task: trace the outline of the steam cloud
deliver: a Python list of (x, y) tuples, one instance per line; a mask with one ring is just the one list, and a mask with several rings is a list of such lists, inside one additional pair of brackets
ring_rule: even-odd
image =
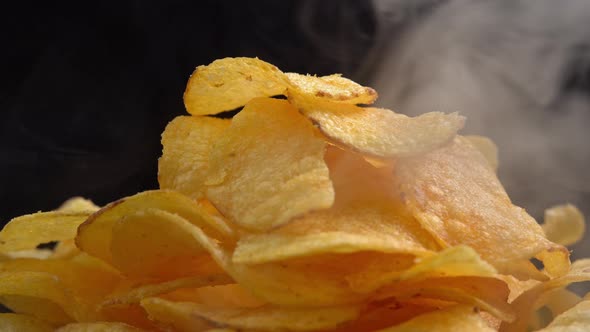
[[(379, 104), (410, 116), (430, 111), (459, 112), (468, 118), (463, 133), (489, 136), (498, 144), (500, 152), (500, 178), (515, 203), (524, 207), (540, 221), (544, 209), (554, 204), (570, 202), (579, 206), (586, 216), (590, 216), (590, 41), (590, 2), (585, 0), (556, 1), (548, 0), (512, 0), (482, 1), (470, 0), (434, 1), (374, 0), (378, 13), (380, 40), (390, 46), (386, 51), (378, 51), (383, 55), (369, 82), (380, 94)], [(590, 251), (590, 240), (574, 247), (574, 255), (587, 256)]]

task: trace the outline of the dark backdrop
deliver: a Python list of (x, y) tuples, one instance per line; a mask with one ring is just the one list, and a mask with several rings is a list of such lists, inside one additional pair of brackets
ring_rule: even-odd
[(157, 159), (161, 153), (160, 134), (169, 120), (185, 111), (181, 98), (187, 79), (196, 66), (227, 56), (257, 56), (287, 71), (326, 74), (336, 72), (358, 79), (360, 66), (374, 43), (375, 16), (368, 1), (174, 1), (155, 2), (133, 1), (93, 2), (91, 8), (84, 2), (21, 2), (1, 12), (0, 19), (4, 36), (0, 58), (3, 68), (0, 90), (0, 226), (16, 216), (41, 210), (51, 210), (71, 196), (82, 195), (101, 205), (124, 196), (157, 187)]

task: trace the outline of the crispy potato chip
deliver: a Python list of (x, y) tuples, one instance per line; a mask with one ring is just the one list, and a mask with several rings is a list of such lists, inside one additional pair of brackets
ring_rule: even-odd
[(231, 125), (211, 151), (209, 173), (206, 181), (208, 197), (221, 213), (240, 226), (253, 231), (262, 231), (284, 224), (293, 218), (313, 210), (328, 208), (333, 204), (334, 194), (327, 167), (323, 159), (325, 144), (315, 133), (313, 126), (286, 101), (267, 98), (259, 98), (250, 101), (242, 111), (233, 118)]
[(101, 314), (106, 318), (102, 320), (107, 321), (119, 322), (149, 331), (161, 331), (160, 327), (154, 322), (150, 320), (147, 313), (138, 303), (133, 303), (135, 304), (100, 307)]
[(82, 197), (72, 197), (63, 203), (56, 211), (69, 213), (90, 212), (94, 212), (100, 209), (100, 207), (96, 205), (90, 200), (86, 199)]
[(89, 323), (71, 323), (55, 330), (55, 332), (139, 332), (144, 330), (123, 323), (117, 322), (93, 322)]
[(552, 298), (546, 295), (550, 292), (563, 288), (572, 283), (586, 281), (590, 280), (590, 259), (585, 259), (576, 261), (571, 265), (571, 269), (567, 274), (538, 284), (525, 291), (517, 298), (511, 304), (516, 312), (517, 319), (511, 323), (504, 323), (501, 328), (502, 331), (513, 332), (525, 330), (532, 320), (534, 312), (547, 303)]
[(465, 276), (459, 276), (457, 277), (435, 277), (416, 281), (410, 280), (395, 282), (381, 288), (375, 292), (374, 299), (378, 300), (394, 298), (399, 301), (403, 301), (411, 298), (415, 299), (418, 298), (435, 299), (476, 306), (505, 321), (510, 321), (514, 320), (514, 313), (512, 309), (506, 301), (509, 295), (509, 289), (506, 283), (502, 280), (491, 277)]
[(350, 285), (355, 291), (365, 293), (373, 291), (381, 287), (397, 281), (410, 280), (416, 281), (434, 277), (473, 276), (488, 277), (495, 276), (496, 272), (494, 268), (486, 262), (481, 259), (474, 250), (466, 246), (458, 246), (446, 249), (434, 255), (416, 259), (415, 265), (407, 269), (388, 273), (382, 273), (376, 274), (367, 269), (361, 271), (346, 278)]
[[(356, 319), (359, 313), (359, 308), (355, 306), (348, 306), (317, 308), (282, 308), (271, 306), (265, 306), (257, 308), (211, 308), (195, 302), (174, 302), (158, 298), (150, 298), (142, 300), (141, 304), (153, 319), (170, 323), (176, 328), (182, 331), (194, 331), (194, 328), (186, 329), (186, 327), (191, 327), (191, 321), (196, 326), (206, 325), (208, 321), (218, 325), (241, 329), (264, 330), (275, 330), (308, 331), (333, 328), (344, 322)], [(180, 324), (173, 324), (178, 321), (184, 321)]]
[(576, 332), (587, 331), (590, 324), (590, 301), (582, 301), (570, 309), (555, 318), (547, 327), (537, 331), (538, 332)]
[(162, 135), (163, 153), (158, 162), (158, 179), (161, 189), (169, 189), (178, 191), (192, 198), (197, 199), (204, 196), (204, 183), (209, 163), (209, 154), (211, 147), (229, 125), (230, 120), (205, 117), (179, 116), (169, 123)]
[(233, 284), (210, 286), (195, 288), (187, 288), (174, 290), (168, 293), (158, 296), (158, 297), (175, 302), (197, 302), (212, 308), (226, 308), (230, 307), (249, 308), (256, 308), (267, 304), (267, 302), (261, 300), (253, 295), (245, 288), (238, 284)]
[(0, 331), (7, 332), (20, 332), (24, 331), (29, 332), (51, 332), (55, 330), (52, 327), (43, 321), (35, 317), (26, 315), (9, 313), (0, 313)]
[(372, 104), (378, 97), (377, 92), (372, 88), (362, 86), (353, 81), (343, 77), (339, 74), (319, 77), (310, 75), (303, 75), (296, 73), (285, 73), (291, 84), (289, 89), (294, 91), (293, 93), (303, 94), (328, 99), (335, 102), (342, 102), (350, 104)]
[(573, 244), (582, 239), (585, 231), (585, 222), (584, 217), (580, 211), (574, 206), (570, 204), (563, 205), (558, 205), (545, 210), (544, 222), (542, 225), (542, 229), (549, 240), (565, 246)]
[(80, 225), (76, 239), (77, 246), (82, 250), (109, 263), (112, 262), (111, 246), (113, 226), (118, 220), (136, 212), (143, 210), (147, 207), (164, 210), (182, 216), (192, 223), (200, 226), (209, 234), (217, 239), (226, 240), (233, 238), (233, 230), (219, 218), (212, 218), (201, 206), (191, 199), (177, 192), (162, 190), (146, 191), (111, 203), (89, 217), (87, 221)]
[(55, 247), (51, 254), (51, 258), (56, 259), (65, 259), (70, 258), (81, 253), (77, 247), (75, 243), (75, 239), (71, 239), (67, 240), (59, 241)]
[(224, 58), (213, 62), (206, 66), (198, 66), (189, 79), (184, 95), (184, 102), (187, 112), (193, 115), (199, 115), (216, 114), (221, 112), (235, 109), (244, 105), (254, 98), (259, 97), (269, 97), (284, 94), (289, 82), (287, 78), (277, 67), (256, 58)]
[(53, 324), (63, 324), (72, 321), (77, 314), (74, 310), (70, 296), (65, 291), (62, 283), (54, 276), (48, 273), (38, 272), (0, 272), (0, 303), (11, 309), (17, 313), (28, 314)]
[(36, 248), (39, 244), (57, 241), (72, 239), (76, 236), (76, 231), (79, 225), (83, 223), (89, 216), (91, 212), (77, 212), (73, 213), (65, 212), (54, 211), (50, 212), (41, 212), (18, 217), (11, 220), (0, 232), (0, 252), (23, 250)]
[(190, 224), (186, 225), (186, 220), (175, 214), (156, 209), (147, 209), (131, 213), (116, 221), (113, 226), (111, 245), (112, 265), (130, 277), (152, 277), (168, 279), (183, 277), (196, 274), (215, 274), (223, 271), (212, 261), (209, 255), (186, 229), (186, 227), (196, 227)]
[(464, 125), (464, 118), (456, 113), (448, 114), (437, 112), (427, 113), (413, 118), (385, 109), (369, 107), (363, 108), (354, 105), (337, 103), (290, 93), (289, 98), (290, 102), (317, 125), (321, 131), (336, 144), (367, 155), (380, 158), (388, 158), (403, 157), (421, 154), (438, 148), (450, 142), (456, 134)]
[(160, 283), (143, 285), (131, 289), (131, 290), (121, 293), (113, 294), (107, 297), (101, 306), (106, 306), (126, 304), (139, 303), (142, 299), (159, 295), (183, 288), (202, 287), (216, 285), (223, 285), (232, 283), (233, 281), (227, 274), (220, 274), (218, 275), (199, 276), (176, 279)]
[(486, 159), (468, 141), (458, 136), (451, 145), (419, 157), (400, 160), (396, 163), (395, 177), (400, 194), (421, 224), (444, 245), (466, 244), (473, 248), (487, 261), (500, 270), (518, 261), (536, 256), (544, 262), (545, 268), (550, 275), (562, 275), (567, 271), (569, 264), (569, 253), (565, 248), (547, 240), (540, 226), (522, 209), (513, 205)]
[(489, 138), (484, 136), (472, 135), (468, 135), (463, 137), (472, 144), (486, 159), (494, 171), (498, 170), (499, 163), (498, 152), (498, 148), (494, 142)]
[(454, 332), (458, 331), (481, 332), (493, 332), (495, 330), (488, 326), (484, 320), (479, 316), (477, 310), (469, 306), (455, 306), (424, 314), (416, 317), (399, 325), (381, 330), (378, 332), (416, 332), (420, 331), (439, 332)]
[[(41, 248), (42, 249), (30, 249), (24, 250), (10, 251), (3, 253), (6, 259), (27, 258), (43, 259), (47, 259), (53, 255), (53, 251), (49, 249), (45, 249)], [(0, 262), (2, 259), (0, 257)]]

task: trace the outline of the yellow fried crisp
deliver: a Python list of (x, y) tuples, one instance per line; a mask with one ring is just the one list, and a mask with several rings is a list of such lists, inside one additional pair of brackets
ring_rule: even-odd
[(295, 93), (313, 96), (330, 100), (336, 102), (341, 102), (351, 104), (372, 104), (377, 98), (377, 92), (372, 88), (362, 86), (338, 74), (319, 77), (311, 75), (303, 75), (295, 73), (285, 73), (291, 84), (290, 88)]

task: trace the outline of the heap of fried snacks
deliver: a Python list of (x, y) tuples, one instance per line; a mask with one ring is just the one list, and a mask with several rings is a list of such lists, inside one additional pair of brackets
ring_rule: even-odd
[[(498, 163), (496, 146), (486, 137), (457, 135), (465, 120), (457, 114), (429, 113), (413, 118), (385, 109), (366, 106), (376, 100), (377, 92), (338, 75), (320, 77), (283, 72), (267, 62), (250, 58), (225, 58), (195, 69), (183, 97), (189, 114), (172, 120), (162, 134), (163, 154), (159, 161), (159, 190), (145, 191), (98, 208), (89, 201), (76, 197), (54, 211), (36, 213), (12, 219), (0, 233), (0, 302), (15, 313), (0, 315), (0, 329), (21, 331), (307, 331), (525, 331), (547, 327), (542, 331), (573, 331), (589, 322), (590, 301), (564, 289), (569, 283), (590, 280), (590, 261), (583, 260), (570, 264), (567, 246), (580, 239), (584, 231), (584, 217), (570, 204), (549, 209), (542, 227), (522, 209), (512, 204), (495, 173)], [(210, 115), (242, 108), (232, 119), (219, 119)], [(58, 242), (54, 249), (38, 249), (40, 244)], [(538, 269), (530, 260), (538, 260), (544, 268)]]

